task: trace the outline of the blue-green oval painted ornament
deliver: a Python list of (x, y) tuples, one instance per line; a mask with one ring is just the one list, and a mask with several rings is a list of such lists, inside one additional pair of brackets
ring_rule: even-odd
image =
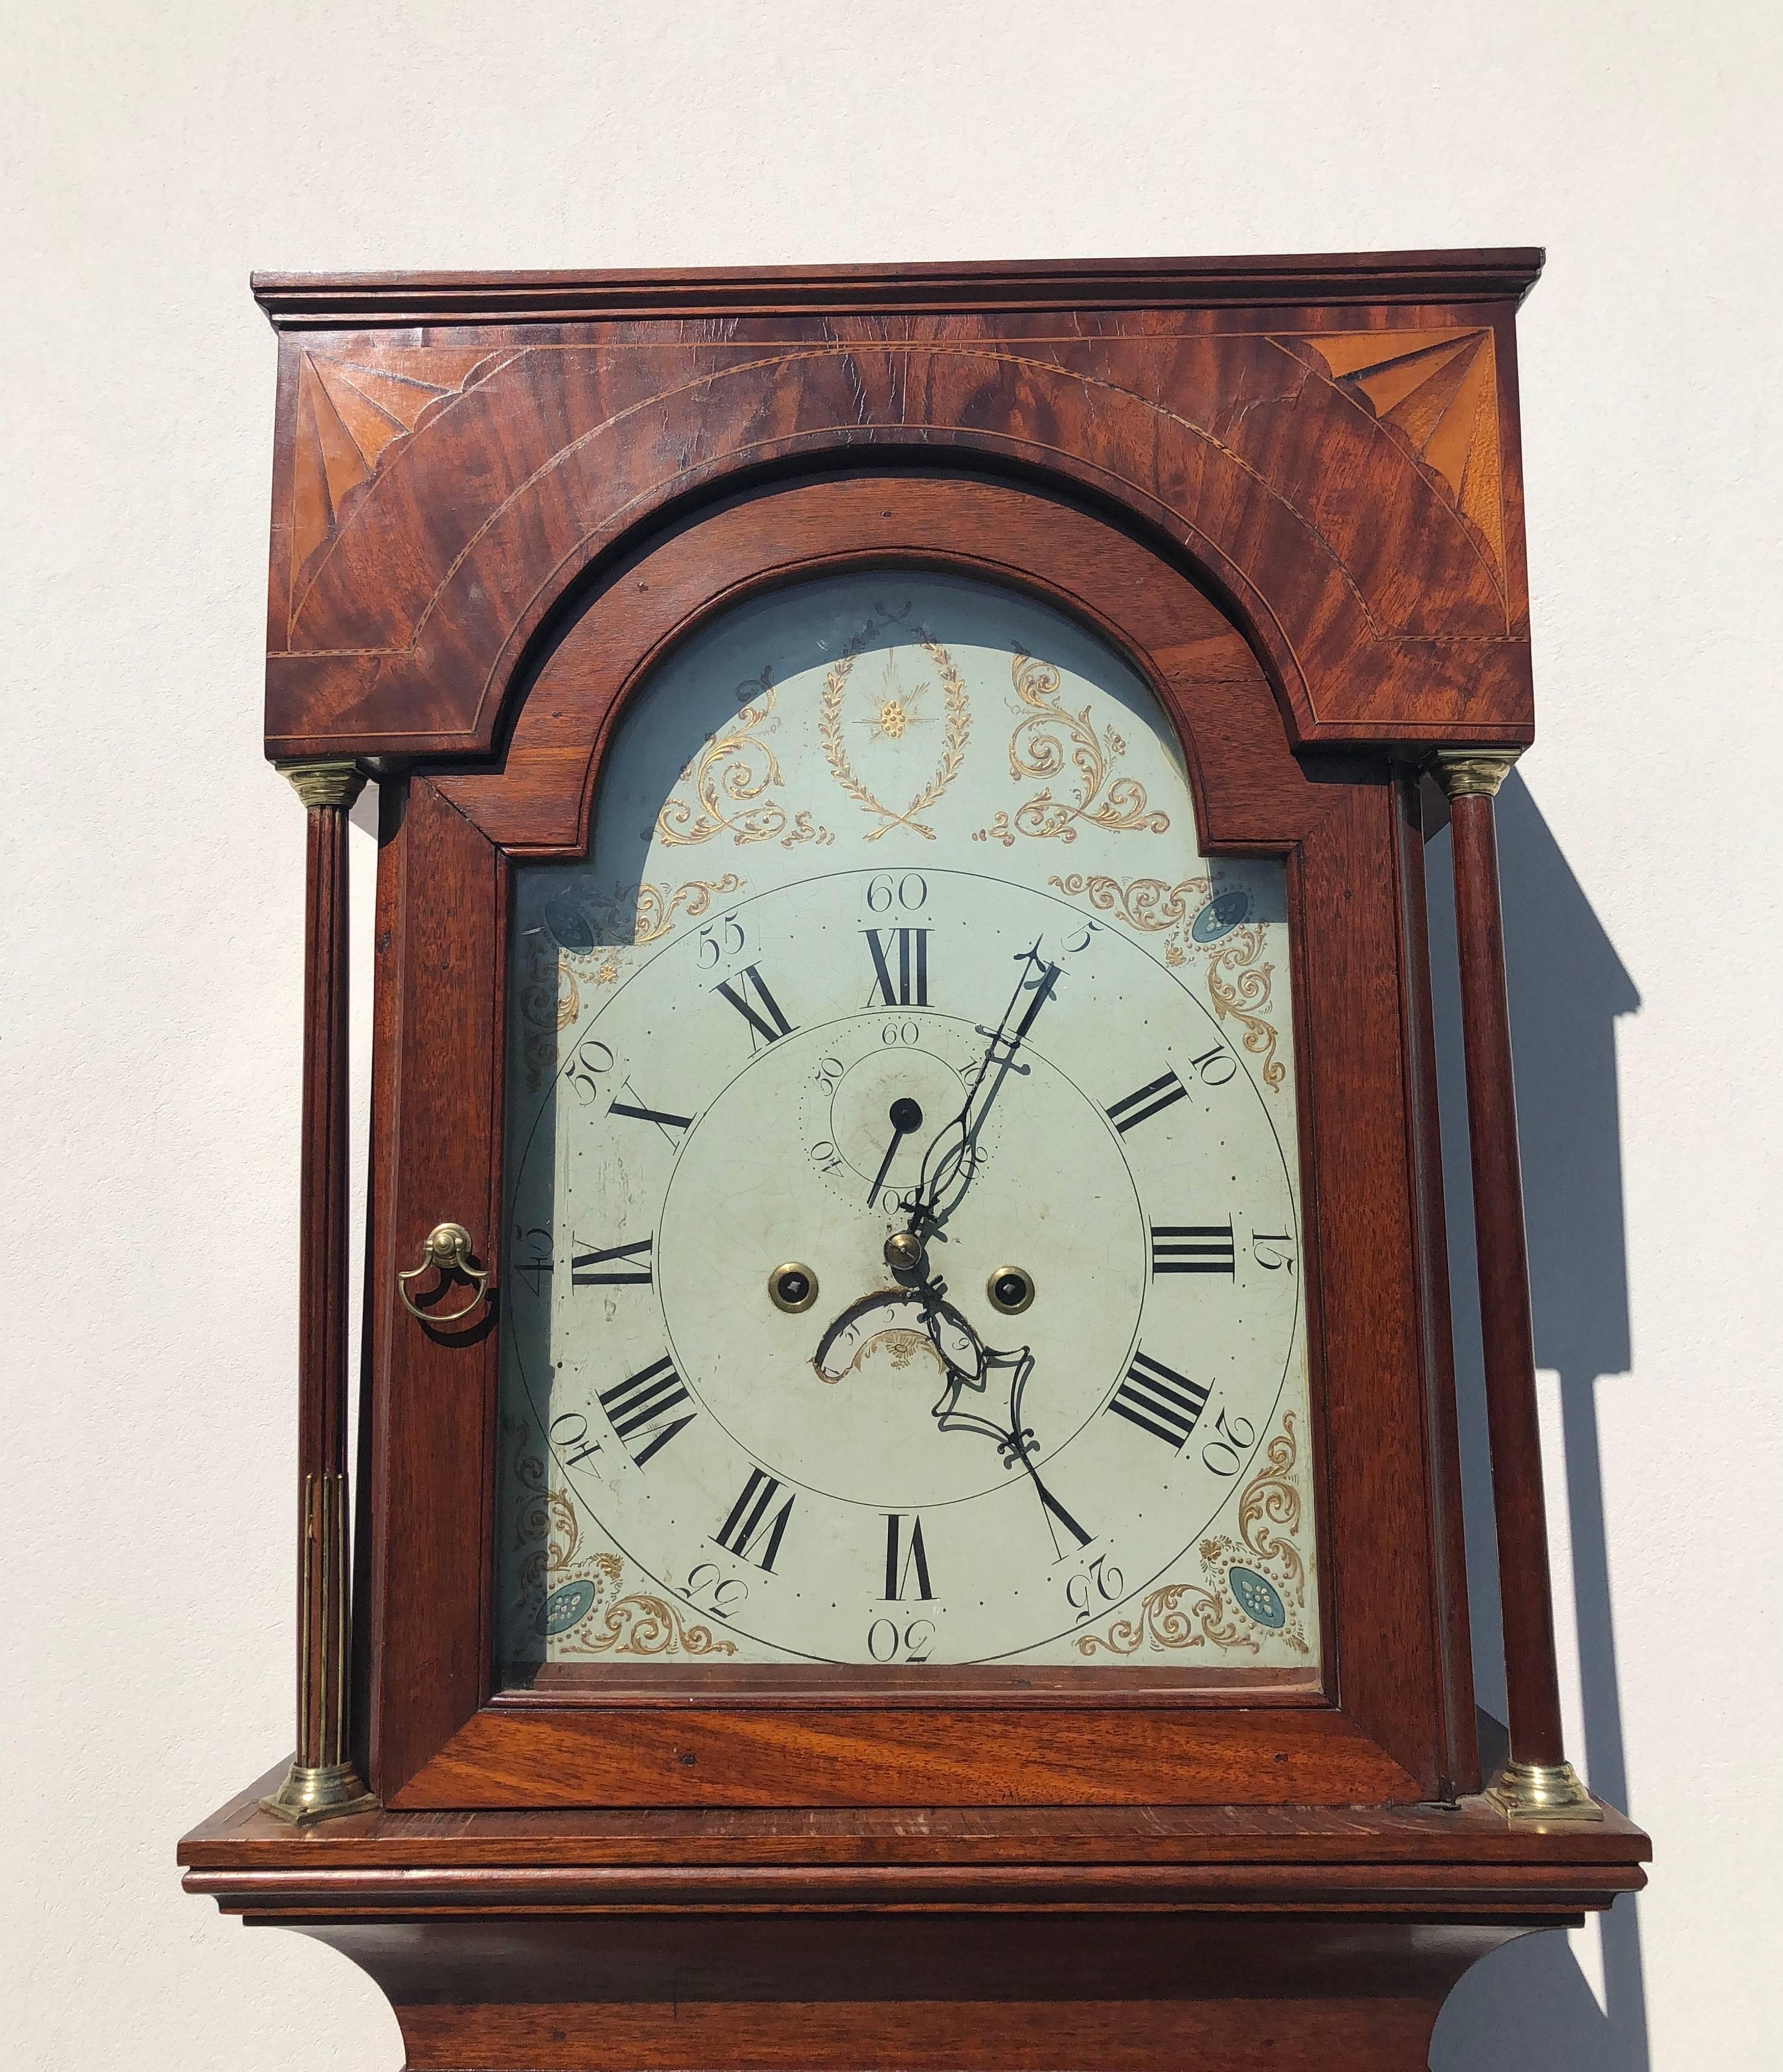
[(1227, 1571), (1227, 1584), (1241, 1610), (1255, 1623), (1272, 1630), (1280, 1630), (1285, 1624), (1287, 1611), (1280, 1594), (1267, 1580), (1249, 1568), (1235, 1564)]
[(594, 929), (585, 914), (573, 901), (561, 894), (548, 898), (543, 906), (543, 917), (555, 940), (564, 950), (579, 954), (592, 950), (595, 942)]
[(577, 1579), (561, 1585), (546, 1598), (536, 1618), (538, 1630), (548, 1637), (561, 1634), (581, 1622), (593, 1607), (597, 1593), (594, 1584), (585, 1579)]
[(1210, 901), (1192, 922), (1190, 932), (1194, 941), (1205, 945), (1216, 941), (1240, 923), (1247, 915), (1250, 902), (1248, 893), (1235, 888), (1225, 892)]

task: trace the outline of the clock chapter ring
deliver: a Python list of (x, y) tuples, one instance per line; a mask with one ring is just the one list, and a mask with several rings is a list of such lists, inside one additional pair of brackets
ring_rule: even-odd
[[(487, 1293), (489, 1271), (472, 1265), (470, 1233), (462, 1225), (446, 1221), (434, 1227), (424, 1242), (422, 1263), (415, 1268), (397, 1273), (398, 1293), (406, 1309), (423, 1322), (433, 1325), (462, 1320), (478, 1307)], [(445, 1278), (456, 1274), (475, 1284), (475, 1292), (465, 1306), (450, 1313), (423, 1309), (411, 1299), (406, 1284), (432, 1271), (437, 1271)]]

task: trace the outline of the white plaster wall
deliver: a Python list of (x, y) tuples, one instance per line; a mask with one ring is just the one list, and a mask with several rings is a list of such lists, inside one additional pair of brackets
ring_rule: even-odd
[(178, 1890), (177, 1835), (288, 1747), (302, 812), (261, 760), (259, 696), (274, 346), (245, 289), (249, 267), (629, 265), (1547, 244), (1550, 271), (1525, 309), (1522, 366), (1541, 738), (1506, 819), (1506, 870), (1555, 1494), (1555, 1551), (1576, 1751), (1657, 1837), (1652, 1892), (1596, 1933), (1514, 1945), (1463, 1984), (1437, 2033), (1439, 2067), (1717, 2068), (1778, 2062), (1778, 1593), (1779, 924), (1773, 799), (1778, 759), (1779, 14), (1766, 4), (1110, 4), (534, 0), (526, 6), (7, 2), (1, 52), (3, 828), (4, 1424), (0, 1605), (6, 1713), (4, 2061), (23, 2068), (395, 2068), (395, 2023), (347, 1963), (297, 1936), (247, 1932)]

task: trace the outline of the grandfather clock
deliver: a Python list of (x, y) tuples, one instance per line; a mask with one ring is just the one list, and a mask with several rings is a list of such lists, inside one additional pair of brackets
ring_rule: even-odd
[[(1495, 253), (647, 274), (260, 276), (254, 290), (279, 336), (265, 741), (310, 821), (302, 1206), (297, 1751), (182, 1844), (188, 1889), (333, 1944), (379, 1981), (419, 2068), (1415, 2066), (1460, 1971), (1517, 1933), (1577, 1922), (1641, 1884), (1646, 1838), (1580, 1785), (1560, 1737), (1493, 832), (1493, 792), (1533, 732), (1513, 318), (1540, 255)], [(1421, 849), (1452, 825), (1510, 1757), (1481, 1774), (1462, 1559)], [(380, 815), (364, 1399), (348, 1493), (345, 812), (369, 779)]]

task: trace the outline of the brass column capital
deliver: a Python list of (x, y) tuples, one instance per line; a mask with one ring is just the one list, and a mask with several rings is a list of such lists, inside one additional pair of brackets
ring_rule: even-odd
[(1484, 749), (1438, 749), (1428, 766), (1449, 800), (1465, 796), (1494, 796), (1522, 750), (1518, 747)]
[(291, 783), (306, 808), (323, 806), (349, 807), (358, 796), (367, 779), (351, 759), (299, 758), (275, 761), (273, 767)]

